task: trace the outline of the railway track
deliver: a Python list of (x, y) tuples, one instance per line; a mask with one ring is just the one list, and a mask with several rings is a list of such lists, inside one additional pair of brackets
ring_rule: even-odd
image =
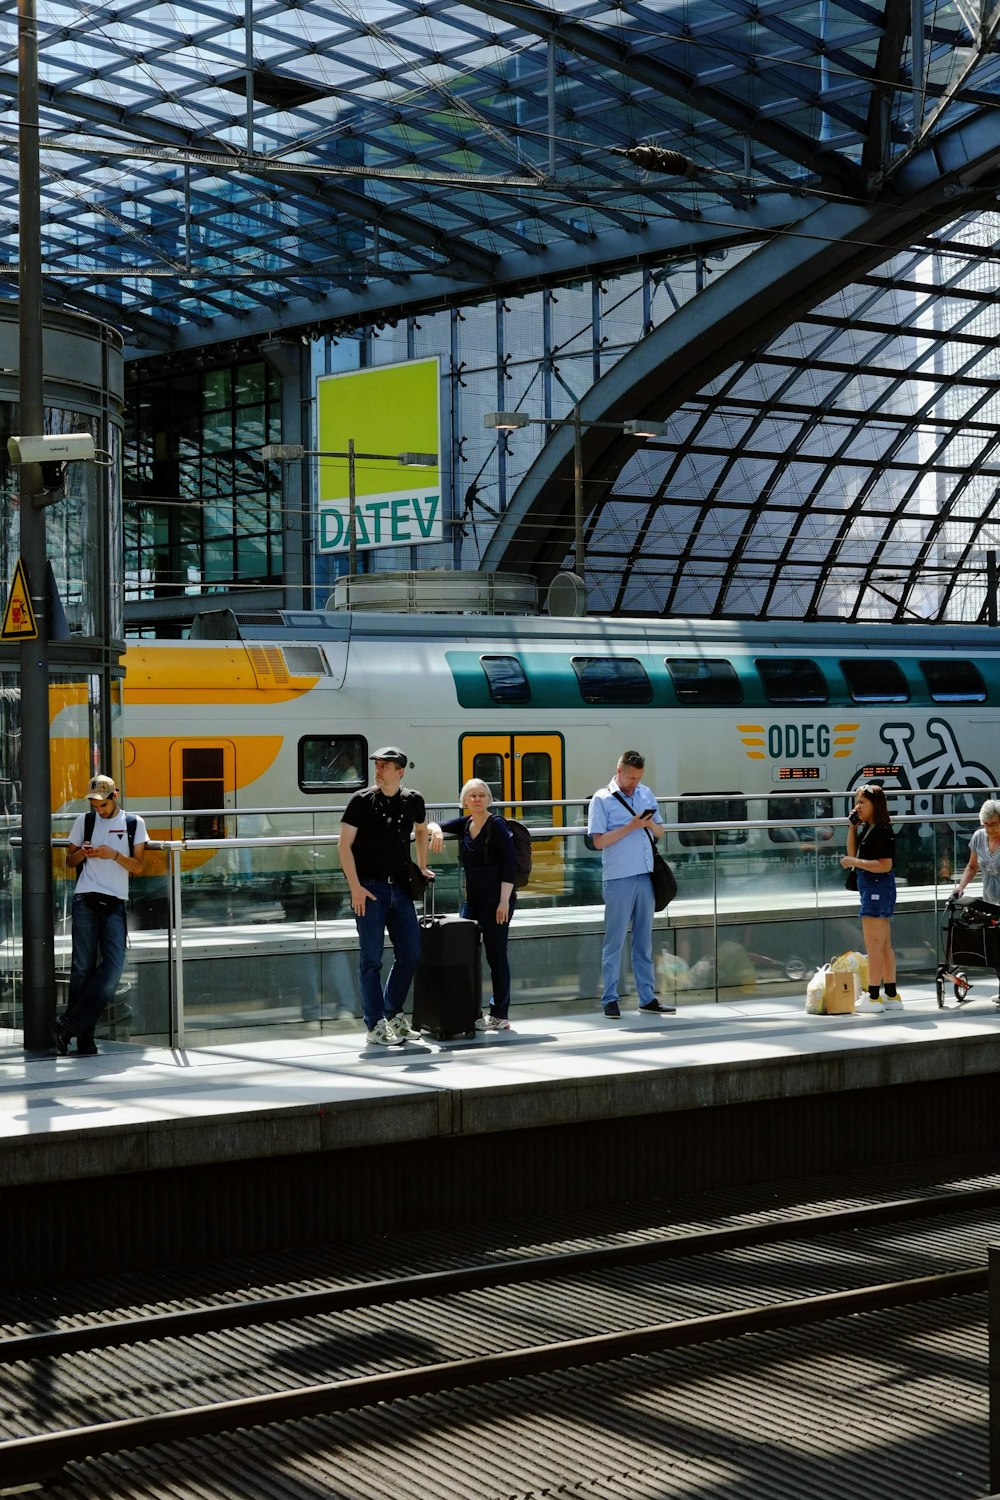
[(1000, 1183), (846, 1207), (818, 1209), (693, 1230), (679, 1226), (619, 1243), (502, 1258), (446, 1269), (103, 1319), (85, 1324), (9, 1335), (0, 1341), (0, 1384), (4, 1393), (0, 1451), (0, 1495), (32, 1483), (52, 1483), (69, 1464), (334, 1412), (357, 1411), (396, 1401), (545, 1376), (622, 1359), (781, 1330), (985, 1290), (987, 1248), (998, 1232)]

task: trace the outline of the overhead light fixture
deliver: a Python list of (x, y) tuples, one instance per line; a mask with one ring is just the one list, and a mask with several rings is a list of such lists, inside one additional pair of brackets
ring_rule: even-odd
[(665, 422), (648, 419), (631, 419), (623, 421), (622, 426), (623, 434), (639, 438), (646, 438), (666, 435), (667, 426)]
[(530, 418), (527, 413), (516, 411), (499, 411), (485, 414), (483, 420), (485, 428), (503, 431), (512, 431), (529, 425)]
[(436, 467), (439, 461), (438, 454), (418, 452), (402, 452), (397, 455), (397, 461), (401, 466), (412, 467)]

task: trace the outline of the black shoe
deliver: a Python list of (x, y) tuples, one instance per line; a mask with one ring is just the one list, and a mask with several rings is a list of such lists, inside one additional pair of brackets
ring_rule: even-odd
[(604, 1014), (606, 1018), (616, 1019), (620, 1018), (621, 1012), (617, 1002), (610, 1002), (604, 1006)]
[(93, 1036), (85, 1037), (81, 1036), (77, 1038), (76, 1054), (79, 1056), (89, 1056), (98, 1055), (98, 1050)]
[(655, 998), (653, 1001), (647, 1004), (638, 1006), (641, 1013), (672, 1014), (676, 1014), (676, 1006), (670, 1003), (664, 1004)]
[(61, 1056), (65, 1056), (68, 1054), (69, 1044), (71, 1038), (70, 1033), (58, 1022), (53, 1026), (52, 1035), (52, 1040), (57, 1052)]

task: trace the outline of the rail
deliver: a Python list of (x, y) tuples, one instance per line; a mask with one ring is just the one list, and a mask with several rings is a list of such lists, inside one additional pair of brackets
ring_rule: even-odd
[[(184, 1045), (189, 1015), (202, 1034), (227, 1032), (240, 1006), (209, 1004), (223, 973), (212, 960), (227, 958), (234, 972), (243, 962), (243, 996), (251, 980), (273, 996), (245, 1025), (347, 1021), (356, 1014), (356, 934), (337, 853), (341, 805), (318, 808), (225, 808), (143, 813), (155, 833), (174, 828), (180, 836), (150, 838), (144, 877), (132, 880), (130, 990), (122, 1008), (141, 1012), (134, 1026), (118, 1030)], [(666, 816), (666, 850), (681, 888), (676, 902), (657, 918), (657, 963), (663, 983), (721, 994), (751, 984), (800, 983), (819, 962), (860, 942), (856, 898), (846, 891), (841, 863), (847, 818), (829, 812), (829, 796), (806, 810), (799, 794), (777, 793), (772, 797), (691, 798), (690, 804), (725, 804), (774, 816), (693, 817), (687, 798), (660, 796)], [(522, 969), (552, 996), (587, 1000), (594, 968), (591, 950), (602, 921), (601, 855), (587, 846), (583, 798), (503, 804), (530, 826), (536, 852), (531, 882), (520, 895), (512, 940), (544, 939), (549, 951), (521, 949)], [(939, 934), (946, 901), (967, 860), (968, 838), (979, 822), (968, 804), (968, 789), (952, 788), (933, 792), (897, 795), (894, 811), (901, 887), (895, 930), (910, 953), (909, 967), (933, 971), (943, 958)], [(7, 819), (0, 855), (8, 860), (6, 932), (0, 938), (0, 955), (6, 986), (0, 1025), (16, 1025), (17, 989), (22, 964), (17, 927), (17, 824)], [(73, 881), (65, 877), (65, 833), (54, 840), (57, 962), (67, 970)], [(457, 910), (461, 897), (456, 847), (435, 858), (437, 910)], [(218, 832), (196, 837), (190, 823), (213, 819)], [(156, 964), (168, 971), (153, 995)], [(432, 804), (430, 815), (455, 810)]]

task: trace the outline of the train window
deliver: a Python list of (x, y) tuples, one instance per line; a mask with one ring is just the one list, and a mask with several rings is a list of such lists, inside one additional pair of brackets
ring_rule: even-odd
[[(225, 806), (225, 753), (222, 747), (199, 746), (181, 749), (182, 806), (185, 812), (193, 811), (197, 815), (184, 819), (185, 837), (208, 839), (226, 836), (225, 819), (219, 810)], [(201, 809), (214, 811), (197, 811)]]
[(896, 662), (886, 659), (862, 658), (849, 660), (841, 660), (840, 665), (848, 685), (852, 698), (856, 702), (907, 702), (910, 695), (904, 674)]
[[(521, 757), (521, 793), (526, 801), (539, 801), (551, 803), (553, 793), (552, 758), (547, 752), (524, 752)], [(547, 824), (552, 821), (552, 807), (527, 808), (522, 811), (526, 823)]]
[(298, 776), (300, 791), (311, 793), (351, 792), (364, 788), (368, 783), (368, 754), (365, 738), (358, 736), (336, 736), (314, 735), (301, 738), (298, 744)]
[[(722, 794), (715, 796), (685, 794), (678, 800), (678, 824), (712, 822), (736, 824), (746, 821), (746, 800), (737, 794)], [(717, 830), (680, 830), (678, 836), (682, 847), (705, 847), (741, 844), (747, 842), (748, 833), (746, 828), (733, 826)]]
[(706, 705), (735, 705), (743, 702), (742, 685), (732, 664), (725, 660), (707, 660), (700, 658), (665, 658), (665, 664), (671, 678), (676, 696), (680, 703)]
[(653, 693), (649, 679), (641, 663), (633, 658), (599, 657), (573, 657), (572, 663), (584, 702), (591, 704), (646, 704), (652, 701)]
[(767, 803), (767, 820), (786, 820), (788, 827), (774, 827), (767, 829), (771, 843), (790, 845), (803, 850), (815, 850), (829, 843), (835, 837), (832, 823), (817, 823), (816, 819), (833, 819), (833, 802), (830, 796), (770, 797)]
[(496, 802), (502, 802), (505, 796), (504, 783), (504, 756), (498, 752), (479, 752), (474, 756), (472, 766), (472, 776), (486, 782)]
[(802, 703), (825, 703), (829, 697), (824, 677), (817, 664), (810, 659), (770, 657), (757, 659), (756, 664), (768, 702), (775, 704)]
[(522, 664), (516, 656), (484, 656), (479, 658), (488, 682), (492, 701), (499, 704), (524, 703), (530, 701), (530, 688)]
[(985, 702), (987, 698), (985, 686), (978, 668), (971, 661), (949, 658), (937, 660), (920, 661), (919, 665), (924, 675), (933, 701), (946, 703)]

